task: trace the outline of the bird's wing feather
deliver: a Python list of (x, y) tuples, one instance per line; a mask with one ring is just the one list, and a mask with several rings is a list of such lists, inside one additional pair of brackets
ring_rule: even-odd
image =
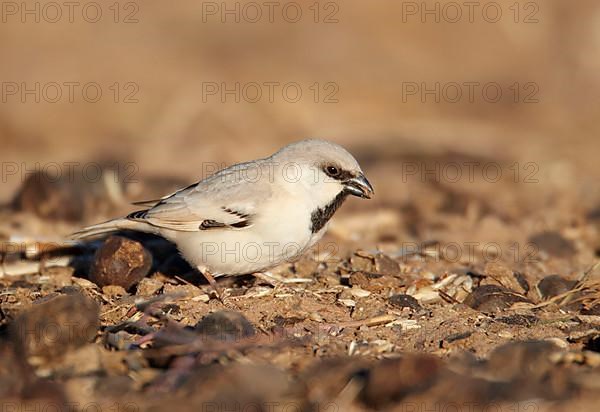
[(200, 183), (198, 182), (195, 183), (190, 185), (184, 188), (178, 190), (174, 192), (157, 199), (145, 200), (133, 202), (130, 204), (137, 206), (143, 206), (148, 207), (150, 208), (167, 199), (177, 194), (178, 193), (194, 187), (198, 185)]
[(258, 176), (251, 170), (257, 168), (258, 163), (252, 162), (237, 165), (227, 168), (200, 182), (180, 190), (161, 200), (151, 208), (138, 214), (134, 213), (130, 215), (130, 219), (141, 220), (158, 227), (181, 231), (194, 231), (223, 228), (241, 228), (251, 225), (253, 216), (259, 203), (271, 196), (271, 188), (264, 178), (255, 180), (252, 176)]
[(132, 202), (131, 204), (135, 206), (139, 206), (152, 207), (152, 206), (165, 199), (161, 198), (159, 199), (148, 200)]

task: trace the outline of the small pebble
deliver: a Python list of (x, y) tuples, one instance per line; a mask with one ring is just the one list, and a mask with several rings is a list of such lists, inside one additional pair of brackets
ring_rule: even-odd
[(151, 278), (145, 278), (141, 280), (137, 286), (137, 295), (144, 296), (151, 296), (155, 294), (161, 290), (165, 284), (159, 280)]
[(117, 298), (122, 297), (127, 295), (127, 293), (123, 287), (115, 285), (107, 285), (109, 286), (104, 286), (102, 289), (103, 294), (111, 298)]
[(376, 272), (386, 276), (397, 276), (400, 272), (400, 268), (399, 263), (394, 260), (388, 256), (383, 254), (379, 254), (375, 256), (375, 270)]
[(529, 300), (523, 296), (503, 287), (495, 285), (484, 285), (476, 288), (467, 296), (463, 303), (472, 308), (484, 312), (496, 312), (504, 310), (519, 302), (529, 302)]
[(514, 337), (514, 336), (511, 332), (504, 330), (497, 333), (500, 338), (509, 339), (513, 339)]
[(197, 296), (196, 296), (191, 299), (192, 301), (197, 302), (208, 303), (210, 299), (210, 296), (206, 294), (202, 294)]
[[(547, 253), (551, 256), (561, 258), (566, 258), (575, 254), (575, 249), (573, 242), (563, 237), (559, 232), (553, 231), (545, 231), (531, 236), (528, 241), (537, 248)], [(532, 258), (539, 258), (539, 256), (532, 256)]]
[(256, 332), (254, 327), (241, 313), (232, 311), (219, 311), (207, 315), (197, 323), (194, 329), (200, 334), (211, 339), (227, 341), (235, 341), (254, 336)]
[(557, 337), (549, 337), (551, 338), (547, 338), (544, 340), (554, 344), (558, 347), (562, 349), (568, 349), (569, 345), (565, 340)]
[(400, 308), (409, 308), (414, 311), (421, 311), (422, 307), (417, 300), (413, 297), (409, 295), (405, 294), (398, 294), (391, 296), (388, 300), (391, 305)]
[(309, 319), (310, 319), (316, 322), (324, 322), (324, 320), (322, 316), (319, 313), (315, 312), (311, 312), (309, 315)]
[(570, 290), (575, 286), (577, 282), (575, 281), (567, 280), (559, 275), (555, 274), (547, 276), (540, 281), (537, 286), (537, 289), (541, 298), (546, 299), (564, 294)]
[(357, 254), (351, 257), (351, 261), (352, 271), (374, 272), (374, 268), (373, 259), (368, 257)]
[(339, 299), (338, 301), (344, 305), (348, 307), (354, 307), (356, 306), (356, 302), (354, 300), (350, 299)]
[(522, 275), (515, 272), (503, 264), (492, 262), (485, 266), (484, 272), (488, 279), (508, 289), (513, 290), (521, 294), (526, 294), (529, 289), (529, 286), (526, 280)]
[(367, 297), (371, 295), (371, 292), (365, 290), (358, 287), (352, 287), (350, 290), (351, 295), (357, 298), (362, 298)]
[(409, 292), (417, 301), (424, 303), (434, 303), (442, 301), (438, 291), (439, 290), (435, 290), (431, 285), (429, 285), (420, 288), (412, 293), (411, 289)]

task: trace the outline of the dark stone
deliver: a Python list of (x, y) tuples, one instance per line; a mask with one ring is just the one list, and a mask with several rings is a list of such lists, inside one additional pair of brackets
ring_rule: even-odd
[(526, 278), (522, 273), (518, 272), (514, 272), (514, 276), (520, 286), (524, 291), (525, 293), (529, 293), (530, 287), (529, 283)]
[(42, 172), (36, 172), (26, 178), (13, 201), (13, 206), (16, 210), (25, 211), (33, 214), (45, 219), (52, 219), (79, 222), (84, 216), (85, 207), (81, 188), (74, 184), (66, 182)]
[(600, 314), (600, 305), (597, 304), (585, 309), (585, 306), (582, 310), (581, 308), (581, 314), (586, 315), (599, 316)]
[(491, 353), (486, 366), (489, 371), (495, 378), (507, 381), (518, 378), (521, 379), (528, 378), (534, 380), (539, 380), (545, 374), (554, 368), (554, 364), (550, 358), (553, 353), (561, 351), (559, 347), (553, 343), (548, 341), (522, 341), (508, 343), (497, 348)]
[(445, 343), (450, 343), (468, 338), (469, 337), (474, 333), (470, 331), (466, 331), (466, 332), (452, 334), (444, 338)]
[(65, 353), (92, 341), (95, 337), (100, 324), (99, 319), (99, 309), (97, 304), (90, 299), (80, 294), (71, 294), (58, 297), (34, 306), (19, 316), (11, 326), (11, 335), (18, 348), (27, 359), (33, 356), (49, 360), (60, 357)]
[(141, 281), (150, 271), (152, 264), (152, 255), (145, 249), (141, 243), (121, 236), (110, 236), (97, 251), (92, 265), (90, 271), (90, 280), (102, 287), (110, 285), (122, 286), (126, 291)]
[(538, 323), (539, 320), (540, 319), (533, 315), (526, 315), (517, 314), (499, 318), (498, 321), (509, 325), (513, 325), (529, 327), (533, 326)]
[(418, 301), (413, 297), (409, 295), (403, 294), (397, 294), (389, 297), (389, 303), (394, 306), (399, 308), (403, 308), (407, 307), (414, 311), (420, 311), (422, 308)]
[(555, 364), (554, 355), (564, 350), (553, 343), (548, 341), (533, 341), (512, 342), (499, 347), (492, 352), (485, 367), (490, 377), (497, 381), (506, 382), (502, 391), (507, 398), (518, 400), (538, 398), (549, 399), (562, 399), (575, 391), (575, 385), (572, 381), (568, 372)]
[(360, 397), (364, 403), (375, 410), (379, 410), (390, 404), (401, 400), (409, 394), (423, 391), (429, 388), (437, 381), (444, 369), (442, 361), (430, 355), (410, 355), (397, 359), (383, 360), (366, 372), (366, 383)]
[(538, 290), (540, 294), (541, 298), (546, 299), (561, 295), (569, 291), (574, 288), (577, 282), (576, 281), (568, 280), (559, 275), (555, 274), (547, 276), (540, 281), (537, 286)]
[[(93, 171), (95, 179), (91, 179), (87, 175), (86, 170), (76, 166), (65, 173), (56, 173), (56, 171), (37, 171), (28, 175), (11, 203), (13, 209), (30, 213), (44, 219), (79, 222), (97, 215), (114, 211), (118, 208), (120, 195), (124, 195), (125, 185), (125, 176), (119, 176), (119, 169), (114, 163), (98, 164), (99, 168)], [(102, 179), (98, 173), (110, 179)]]
[(227, 341), (236, 341), (254, 336), (256, 332), (252, 324), (240, 313), (231, 311), (218, 311), (210, 314), (206, 316), (195, 325), (195, 330), (202, 335), (211, 339)]
[(28, 364), (24, 361), (23, 357), (18, 354), (13, 345), (9, 342), (2, 342), (0, 345), (0, 358), (3, 360), (0, 363), (0, 398), (5, 399), (18, 396), (31, 378), (32, 373)]
[(474, 289), (466, 298), (463, 303), (472, 308), (484, 312), (494, 312), (501, 311), (510, 307), (515, 303), (520, 302), (530, 302), (527, 298), (508, 289), (497, 285), (483, 285)]
[(529, 238), (529, 242), (539, 249), (544, 251), (550, 255), (555, 257), (564, 258), (572, 256), (575, 252), (575, 248), (573, 244), (570, 240), (566, 239), (559, 233), (555, 231), (546, 231), (534, 235)]

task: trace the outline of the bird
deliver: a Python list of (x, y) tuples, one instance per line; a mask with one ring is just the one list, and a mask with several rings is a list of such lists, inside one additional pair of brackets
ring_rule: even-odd
[(133, 203), (144, 208), (122, 217), (84, 228), (71, 236), (76, 240), (105, 236), (113, 232), (133, 230), (160, 236), (175, 244), (181, 256), (204, 276), (222, 301), (215, 277), (261, 273), (283, 263), (296, 260), (322, 238), (334, 214), (349, 196), (370, 199), (374, 193), (373, 187), (361, 169), (356, 159), (343, 147), (327, 140), (307, 139), (289, 144), (268, 157), (233, 165), (223, 169), (202, 180), (159, 199)]

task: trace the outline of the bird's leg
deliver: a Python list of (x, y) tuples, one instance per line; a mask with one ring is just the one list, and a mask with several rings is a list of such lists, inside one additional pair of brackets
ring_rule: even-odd
[(223, 296), (224, 298), (223, 292), (219, 286), (218, 285), (215, 279), (209, 271), (203, 268), (199, 268), (199, 270), (203, 275), (213, 289), (219, 300), (223, 303)]

